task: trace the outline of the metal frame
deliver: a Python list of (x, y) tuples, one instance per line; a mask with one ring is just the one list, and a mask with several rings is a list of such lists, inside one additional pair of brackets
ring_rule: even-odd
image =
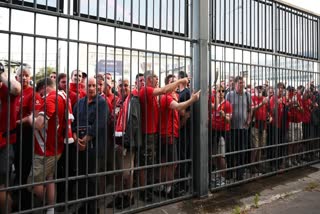
[[(319, 16), (301, 10), (273, 0), (249, 0), (245, 1), (237, 0), (215, 0), (210, 8), (211, 12), (219, 10), (218, 14), (229, 14), (232, 18), (238, 14), (238, 19), (242, 16), (241, 30), (235, 32), (235, 25), (239, 24), (230, 19), (226, 22), (226, 17), (210, 17), (211, 37), (209, 54), (211, 61), (209, 68), (209, 84), (212, 88), (217, 86), (216, 80), (228, 83), (228, 76), (242, 75), (241, 71), (246, 71), (249, 75), (246, 80), (252, 87), (263, 84), (267, 79), (274, 88), (278, 82), (285, 82), (286, 86), (291, 85), (295, 86), (304, 85), (312, 80), (316, 81), (315, 85), (319, 84), (319, 46), (318, 42), (319, 28)], [(248, 149), (242, 150), (230, 149), (233, 151), (226, 152), (226, 158), (235, 155), (250, 155), (244, 164), (224, 169), (213, 169), (211, 165), (218, 166), (217, 158), (221, 157), (220, 153), (216, 151), (210, 155), (209, 162), (210, 169), (209, 177), (211, 181), (220, 180), (222, 174), (233, 174), (230, 179), (218, 184), (210, 183), (210, 189), (214, 191), (231, 186), (291, 169), (308, 165), (318, 161), (320, 156), (314, 156), (312, 160), (304, 161), (299, 164), (260, 173), (254, 173), (250, 170), (256, 166), (269, 164), (276, 162), (277, 166), (281, 163), (301, 158), (318, 152), (319, 136), (316, 135), (310, 138), (284, 142), (278, 138), (280, 134), (276, 129), (275, 136), (276, 142), (255, 148), (248, 141)], [(250, 154), (259, 151), (267, 152), (271, 149), (277, 151), (275, 156), (269, 157), (255, 161), (251, 160)], [(245, 169), (248, 176), (240, 180), (234, 179), (235, 173), (238, 169)], [(209, 134), (209, 147), (212, 152), (212, 145), (217, 144), (211, 138), (214, 133), (212, 129), (212, 121), (210, 121), (208, 130)], [(265, 35), (263, 42), (259, 42), (259, 33), (268, 32), (269, 36)], [(226, 37), (231, 34), (236, 34), (238, 38), (242, 38), (242, 42)], [(298, 151), (292, 152), (292, 148), (298, 148)], [(308, 22), (316, 23), (316, 27)], [(209, 89), (209, 97), (213, 96)], [(280, 155), (279, 150), (285, 150)], [(276, 111), (276, 120), (279, 115)], [(249, 139), (252, 137), (249, 130)], [(297, 17), (301, 17), (301, 23)], [(232, 10), (236, 7), (238, 11)], [(268, 17), (263, 15), (269, 13)], [(293, 122), (294, 127), (298, 126)], [(210, 106), (209, 113), (212, 110)]]

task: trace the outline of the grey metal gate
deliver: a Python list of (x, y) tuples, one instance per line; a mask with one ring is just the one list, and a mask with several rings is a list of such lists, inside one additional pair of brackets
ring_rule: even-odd
[[(319, 45), (318, 41), (319, 25), (319, 16), (286, 5), (280, 2), (265, 0), (229, 1), (217, 0), (210, 3), (210, 36), (209, 55), (210, 59), (209, 70), (209, 96), (216, 98), (216, 103), (210, 98), (210, 110), (211, 118), (209, 132), (209, 147), (211, 152), (209, 161), (210, 183), (210, 189), (214, 190), (303, 166), (319, 161), (319, 127), (313, 116), (317, 113), (319, 74)], [(230, 115), (226, 123), (219, 120), (226, 115)], [(219, 104), (223, 100), (229, 101), (232, 111), (227, 104)], [(251, 122), (245, 125), (239, 124), (239, 120), (246, 123), (251, 116)], [(220, 126), (226, 124), (224, 128)]]

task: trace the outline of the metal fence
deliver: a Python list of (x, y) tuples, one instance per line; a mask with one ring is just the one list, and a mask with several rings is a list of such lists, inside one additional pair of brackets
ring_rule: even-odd
[[(210, 33), (209, 55), (210, 59), (209, 70), (210, 93), (212, 104), (208, 107), (211, 114), (209, 133), (209, 140), (210, 160), (209, 164), (210, 178), (210, 188), (213, 190), (299, 167), (319, 161), (319, 137), (318, 133), (319, 125), (315, 119), (319, 95), (316, 88), (319, 84), (318, 43), (317, 39), (319, 30), (319, 17), (276, 1), (224, 1), (218, 0), (211, 2)], [(226, 123), (219, 121), (225, 115), (230, 115)], [(240, 121), (246, 124), (250, 119), (250, 123), (243, 125)], [(220, 126), (226, 124), (224, 128)]]
[[(197, 196), (206, 196), (208, 192), (319, 161), (319, 124), (317, 104), (320, 100), (318, 95), (320, 82), (318, 59), (319, 17), (276, 1), (266, 0), (217, 0), (213, 1), (163, 0), (90, 0), (86, 1), (40, 0), (0, 0), (0, 38), (1, 44), (0, 59), (6, 70), (1, 76), (1, 177), (1, 213), (57, 212), (82, 213), (134, 212)], [(248, 118), (254, 120), (244, 127), (239, 122)], [(244, 90), (241, 100), (235, 97)], [(201, 89), (201, 94), (190, 93)], [(274, 98), (270, 97), (274, 88)]]

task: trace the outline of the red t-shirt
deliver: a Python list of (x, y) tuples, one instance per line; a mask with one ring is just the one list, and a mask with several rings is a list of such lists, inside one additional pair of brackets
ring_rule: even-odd
[[(178, 96), (179, 95), (174, 92), (162, 96), (160, 102), (160, 106), (161, 124), (161, 128), (160, 132), (161, 136), (168, 136), (173, 137), (171, 136), (178, 138), (179, 136), (179, 114), (177, 110), (174, 110), (170, 108), (170, 104), (174, 101), (178, 102)], [(176, 97), (173, 96), (173, 93), (175, 93)], [(169, 141), (170, 145), (173, 141)]]
[(131, 93), (136, 96), (139, 96), (139, 93), (137, 89), (135, 89), (137, 88), (133, 89)]
[[(3, 84), (0, 90), (1, 109), (0, 116), (0, 135), (1, 133), (0, 142), (0, 148), (1, 148), (6, 145), (6, 138), (2, 138), (2, 134), (7, 132), (8, 125), (9, 127), (9, 131), (14, 130), (16, 127), (16, 106), (18, 102), (19, 98), (19, 96), (15, 96), (10, 94), (7, 86)], [(16, 141), (16, 134), (14, 133), (10, 135), (10, 144), (14, 144)], [(8, 103), (9, 93), (10, 95), (10, 101), (9, 108), (11, 109), (8, 109)], [(9, 124), (7, 123), (9, 114), (9, 110), (10, 111), (10, 115)]]
[(77, 102), (78, 101), (76, 93), (74, 91), (70, 91), (69, 89), (69, 100), (70, 98), (72, 109)]
[(80, 99), (86, 96), (86, 90), (85, 92), (83, 84), (80, 83), (78, 86), (78, 87), (77, 89), (77, 84), (75, 83), (70, 83), (70, 85), (69, 90), (74, 92), (77, 96), (77, 92), (78, 90), (78, 95), (79, 99)]
[[(65, 116), (66, 101), (60, 96), (56, 96), (56, 91), (53, 91), (48, 94), (40, 110), (39, 115), (43, 114), (46, 119), (45, 123), (47, 128), (43, 128), (42, 130), (35, 130), (35, 153), (42, 156), (53, 156), (58, 155), (62, 153), (64, 148), (64, 139), (65, 125), (66, 121)], [(57, 153), (56, 150), (56, 133), (57, 135)], [(56, 109), (56, 104), (58, 105)], [(56, 125), (56, 120), (58, 122)], [(56, 102), (58, 98), (57, 103)]]
[[(289, 122), (299, 123), (302, 122), (303, 112), (299, 111), (296, 107), (291, 106), (290, 108), (288, 118), (289, 116)], [(297, 102), (298, 102), (300, 107), (302, 107), (302, 100), (301, 96), (297, 95), (296, 96)], [(293, 96), (291, 93), (289, 96), (289, 100), (291, 101), (293, 100)]]
[(156, 96), (153, 96), (153, 94), (154, 88), (152, 87), (147, 86), (142, 88), (141, 88), (139, 92), (139, 97), (141, 108), (141, 112), (142, 132), (144, 134), (154, 134), (158, 133), (158, 129), (159, 111)]
[[(278, 128), (281, 128), (282, 126), (282, 120), (284, 119), (285, 107), (285, 97), (282, 98), (283, 101), (282, 102), (278, 101), (276, 104), (276, 101), (275, 96), (271, 96), (273, 97), (270, 100), (270, 106), (272, 118), (273, 118), (272, 123), (274, 125)], [(286, 128), (290, 127), (289, 126), (289, 122), (290, 121), (286, 120)], [(276, 111), (277, 111), (278, 115), (277, 116), (277, 123), (276, 120)], [(276, 105), (277, 103), (277, 110), (276, 109), (275, 111)]]
[[(264, 104), (254, 112), (254, 116), (256, 121), (263, 121), (266, 122), (268, 109), (267, 106), (267, 104)], [(252, 107), (253, 107), (262, 103), (264, 98), (265, 97), (259, 97), (255, 95), (253, 96), (252, 97)], [(259, 128), (259, 123), (257, 122), (255, 124), (256, 129), (257, 128)], [(266, 127), (266, 123), (264, 123), (265, 129)]]
[[(254, 116), (256, 120), (265, 121), (266, 121), (267, 115), (267, 104), (265, 104), (263, 105), (255, 111)], [(260, 104), (263, 102), (264, 97), (252, 96), (252, 107)]]
[(302, 99), (302, 104), (303, 112), (302, 117), (301, 119), (303, 123), (310, 123), (311, 121), (311, 112), (312, 100), (310, 99)]
[[(20, 96), (20, 98), (16, 106), (17, 119), (19, 120), (30, 115), (31, 113), (35, 113), (33, 111), (33, 105), (35, 109), (35, 111), (39, 111), (42, 105), (43, 101), (40, 95), (41, 94), (35, 93), (35, 94), (34, 100), (33, 97), (33, 90), (35, 90), (31, 87), (27, 87), (26, 89), (22, 89), (22, 96)], [(22, 118), (20, 118), (21, 110), (22, 112)], [(21, 101), (22, 103), (22, 109), (20, 108), (21, 106)]]
[[(226, 123), (225, 118), (224, 118), (220, 115), (220, 111), (222, 110), (227, 114), (232, 114), (232, 105), (227, 101), (225, 100), (217, 106), (217, 109), (213, 108), (212, 109), (212, 128), (213, 130), (224, 131), (230, 131), (231, 127), (230, 123)], [(212, 103), (214, 103), (214, 98), (213, 101)]]
[(104, 97), (105, 98), (108, 105), (109, 111), (111, 113), (113, 113), (114, 107), (118, 101), (117, 96), (116, 96), (113, 94), (105, 95), (104, 93), (102, 97)]

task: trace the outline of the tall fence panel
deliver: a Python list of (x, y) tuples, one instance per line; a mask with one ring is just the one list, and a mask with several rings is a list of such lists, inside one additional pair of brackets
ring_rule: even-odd
[[(192, 61), (190, 32), (191, 26), (190, 20), (191, 6), (187, 0), (165, 1), (130, 0), (52, 1), (0, 1), (0, 34), (2, 46), (0, 53), (3, 74), (1, 89), (2, 118), (0, 122), (6, 122), (6, 128), (1, 129), (2, 142), (1, 157), (5, 159), (1, 183), (1, 193), (5, 194), (6, 207), (1, 207), (4, 212), (77, 212), (81, 213), (114, 212), (133, 212), (175, 201), (192, 197), (193, 193), (192, 128), (192, 105), (197, 99), (189, 99), (193, 82), (188, 82), (187, 75), (192, 76)], [(13, 120), (4, 118), (6, 114), (12, 115)], [(186, 101), (185, 105), (179, 104), (179, 100)]]
[(210, 23), (211, 28), (210, 35), (211, 40), (209, 54), (211, 58), (209, 73), (209, 113), (210, 117), (209, 134), (209, 144), (210, 156), (209, 161), (210, 189), (214, 190), (266, 176), (287, 170), (311, 164), (319, 161), (319, 125), (315, 118), (318, 111), (319, 83), (319, 66), (318, 47), (319, 17), (275, 1), (264, 0), (230, 1), (217, 0), (212, 1)]

